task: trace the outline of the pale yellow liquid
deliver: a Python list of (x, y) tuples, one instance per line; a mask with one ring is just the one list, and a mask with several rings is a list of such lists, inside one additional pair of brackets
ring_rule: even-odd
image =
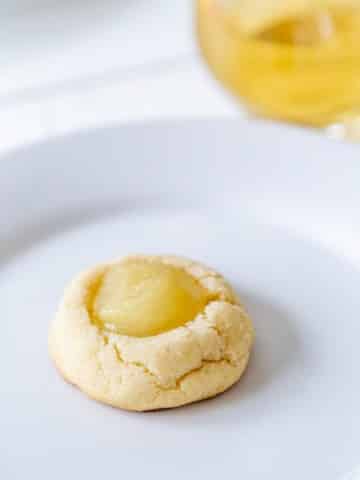
[(106, 272), (99, 285), (92, 303), (91, 313), (96, 324), (104, 330), (129, 336), (142, 337), (156, 335), (178, 327), (194, 319), (205, 307), (210, 294), (191, 276), (181, 269), (158, 262), (151, 262), (144, 260), (134, 260), (125, 263), (113, 266)]
[(217, 78), (243, 101), (254, 112), (268, 117), (315, 126), (324, 126), (341, 121), (344, 117), (360, 110), (360, 8), (335, 8), (312, 11), (302, 15), (281, 20), (253, 32), (242, 31), (235, 11), (221, 7), (221, 0), (198, 0), (198, 30), (202, 52)]

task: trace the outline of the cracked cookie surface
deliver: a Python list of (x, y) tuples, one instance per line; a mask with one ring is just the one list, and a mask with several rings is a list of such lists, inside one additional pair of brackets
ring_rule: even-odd
[[(138, 255), (98, 266), (76, 277), (67, 288), (50, 330), (49, 339), (50, 354), (61, 375), (96, 400), (121, 408), (140, 411), (175, 407), (214, 396), (226, 390), (239, 379), (247, 365), (253, 340), (253, 327), (248, 315), (223, 277), (216, 272), (196, 262), (173, 256), (142, 256)], [(143, 261), (159, 263), (182, 270), (191, 276), (206, 292), (206, 304), (194, 318), (183, 325), (151, 336), (129, 336), (101, 327), (94, 317), (92, 308), (94, 295), (107, 272), (114, 267), (134, 261)]]

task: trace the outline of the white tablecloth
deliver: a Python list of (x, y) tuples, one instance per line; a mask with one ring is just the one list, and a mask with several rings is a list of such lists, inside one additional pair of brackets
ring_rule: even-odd
[(6, 0), (0, 7), (0, 39), (2, 46), (0, 88), (0, 153), (30, 142), (75, 130), (114, 123), (146, 121), (163, 118), (206, 116), (239, 115), (240, 108), (212, 79), (198, 56), (193, 28), (193, 2), (189, 0), (146, 0), (103, 0), (79, 0), (75, 2), (50, 0)]

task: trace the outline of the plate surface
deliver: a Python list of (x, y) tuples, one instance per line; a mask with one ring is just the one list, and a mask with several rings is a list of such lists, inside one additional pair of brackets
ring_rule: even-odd
[[(2, 337), (0, 371), (0, 479), (43, 479), (85, 478), (89, 480), (110, 477), (161, 479), (220, 478), (295, 480), (314, 479), (339, 480), (360, 463), (360, 351), (359, 347), (360, 275), (360, 165), (357, 147), (343, 145), (287, 128), (222, 121), (115, 128), (84, 133), (38, 145), (0, 160), (0, 284)], [(257, 334), (256, 345), (248, 371), (238, 385), (220, 397), (180, 409), (143, 414), (118, 411), (90, 400), (59, 378), (47, 355), (47, 329), (65, 285), (81, 268), (132, 252), (163, 252), (190, 256), (216, 267), (233, 282), (253, 317)]]

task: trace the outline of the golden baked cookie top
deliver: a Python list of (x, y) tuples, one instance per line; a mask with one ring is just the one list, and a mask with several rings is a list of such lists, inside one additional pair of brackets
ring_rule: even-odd
[(253, 328), (249, 318), (229, 285), (217, 272), (193, 261), (173, 256), (151, 256), (137, 255), (96, 267), (76, 278), (67, 289), (50, 332), (50, 352), (56, 364), (65, 377), (93, 397), (110, 404), (128, 409), (143, 410), (176, 406), (212, 396), (226, 389), (238, 379), (247, 363), (253, 339)]

